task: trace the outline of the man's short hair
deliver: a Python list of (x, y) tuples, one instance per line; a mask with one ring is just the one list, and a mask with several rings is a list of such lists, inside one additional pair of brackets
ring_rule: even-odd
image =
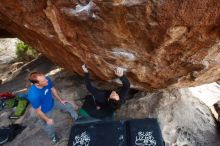
[(38, 72), (34, 71), (36, 72), (31, 72), (29, 75), (28, 79), (31, 83), (36, 84), (34, 83), (38, 83), (37, 77), (40, 76), (45, 75), (43, 73), (39, 72)]

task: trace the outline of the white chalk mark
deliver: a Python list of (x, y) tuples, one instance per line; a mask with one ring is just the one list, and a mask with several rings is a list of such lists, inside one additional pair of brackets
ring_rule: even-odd
[(156, 146), (156, 140), (155, 142), (153, 135), (152, 137), (152, 132), (145, 132), (139, 131), (138, 134), (138, 136), (136, 136), (135, 143), (136, 146)]
[(123, 58), (127, 58), (128, 60), (132, 61), (136, 60), (136, 56), (132, 53), (127, 51), (127, 50), (120, 48), (117, 48), (113, 49), (113, 50), (112, 54), (117, 57)]
[(77, 135), (75, 136), (75, 140), (73, 142), (73, 146), (89, 146), (90, 138), (87, 134), (86, 131), (82, 133), (80, 134), (82, 135)]
[(90, 2), (85, 6), (83, 6), (78, 4), (75, 9), (75, 13), (79, 13), (83, 11), (90, 11), (91, 9), (91, 2)]

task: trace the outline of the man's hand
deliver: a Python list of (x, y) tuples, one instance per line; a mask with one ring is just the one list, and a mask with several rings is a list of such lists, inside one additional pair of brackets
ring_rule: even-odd
[(65, 105), (67, 102), (68, 104), (68, 101), (61, 99), (60, 102)]
[(124, 69), (123, 68), (117, 67), (114, 71), (116, 76), (121, 77), (123, 76)]
[(84, 73), (88, 73), (88, 70), (85, 63), (84, 65), (83, 63), (82, 68), (84, 72)]
[(47, 114), (46, 116), (41, 110), (41, 107), (40, 107), (35, 110), (35, 111), (38, 117), (45, 121), (48, 125), (53, 125), (54, 123), (53, 119), (52, 119), (48, 117), (47, 118)]
[(62, 103), (62, 104), (66, 104), (64, 103), (67, 102), (60, 97), (60, 92), (59, 94), (58, 90), (54, 87), (51, 88), (52, 93), (56, 99)]
[(50, 119), (50, 118), (46, 121), (48, 125), (53, 125), (54, 123), (53, 119)]

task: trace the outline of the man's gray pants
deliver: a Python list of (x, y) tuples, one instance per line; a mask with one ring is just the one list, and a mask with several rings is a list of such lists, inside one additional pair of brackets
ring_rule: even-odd
[[(65, 105), (56, 100), (54, 100), (54, 105), (52, 109), (47, 113), (44, 114), (50, 118), (53, 118), (51, 117), (54, 109), (59, 109), (65, 111), (63, 112), (68, 112), (75, 121), (78, 117), (78, 116), (77, 112), (74, 109), (72, 105), (70, 103), (66, 103)], [(52, 139), (55, 135), (55, 129), (54, 125), (48, 125), (44, 120), (40, 119), (39, 121), (41, 126), (42, 125), (44, 130), (48, 136), (48, 137)]]

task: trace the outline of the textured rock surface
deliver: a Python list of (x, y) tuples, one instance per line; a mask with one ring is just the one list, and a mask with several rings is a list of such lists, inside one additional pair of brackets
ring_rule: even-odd
[(0, 78), (0, 80), (4, 81), (5, 80), (6, 80), (11, 69), (11, 68), (8, 67), (11, 62), (13, 62), (13, 61), (16, 57), (15, 49), (15, 45), (18, 40), (19, 39), (10, 39), (6, 38), (8, 39), (0, 39), (0, 75), (1, 73)]
[(0, 62), (2, 67), (4, 64), (11, 63), (9, 62), (16, 58), (15, 47), (16, 49), (15, 45), (18, 40), (19, 39), (0, 39)]
[(103, 80), (109, 80), (113, 78), (113, 74), (112, 69), (117, 66), (127, 69), (129, 78), (132, 80), (132, 84), (139, 88), (157, 89), (168, 87), (177, 87), (192, 86), (215, 81), (220, 78), (220, 72), (219, 68), (220, 62), (220, 27), (220, 5), (219, 0), (203, 0), (199, 1), (189, 0), (182, 1), (174, 0), (94, 0), (87, 5), (83, 7), (77, 4), (75, 0), (24, 0), (20, 1), (14, 0), (0, 0), (0, 27), (6, 30), (37, 49), (44, 54), (54, 62), (71, 71), (82, 75), (81, 66), (82, 63), (86, 63), (92, 71), (95, 78)]
[[(210, 109), (216, 119), (216, 120), (220, 120), (219, 116), (220, 112), (220, 86), (219, 84), (215, 82), (215, 83), (200, 85), (202, 86), (192, 87), (188, 88), (190, 92), (191, 92), (193, 96), (198, 98), (201, 102), (205, 103)], [(218, 105), (215, 105), (216, 104)]]

